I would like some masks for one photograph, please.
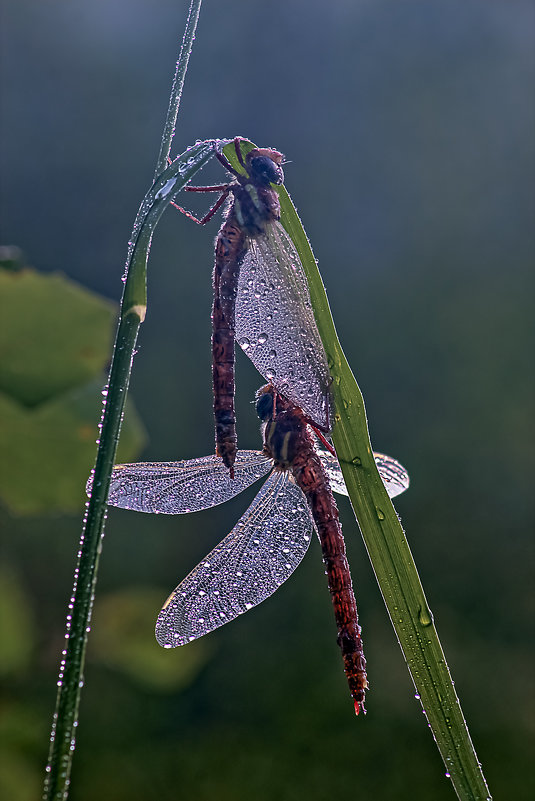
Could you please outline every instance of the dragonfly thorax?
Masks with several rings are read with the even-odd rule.
[[[312,440],[308,432],[305,417],[300,409],[277,393],[270,384],[258,391],[256,403],[257,412],[263,423],[264,453],[275,461],[275,465],[283,469],[289,469],[295,462],[298,455],[304,452],[308,454],[313,447]]]
[[[280,205],[277,192],[268,186],[260,186],[248,181],[247,183],[233,185],[234,202],[231,212],[235,217],[242,231],[249,237],[256,237],[264,233],[267,225],[280,219]]]
[[[231,189],[234,196],[234,202],[232,210],[238,223],[245,234],[253,238],[265,232],[266,225],[280,219],[280,205],[277,192],[272,187],[283,183],[284,176],[281,164],[283,157],[280,152],[269,149],[254,149],[247,154],[245,164],[247,171],[247,175],[238,175],[236,183]]]

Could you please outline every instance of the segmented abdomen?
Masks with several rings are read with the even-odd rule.
[[[216,241],[214,274],[213,279],[214,296],[212,312],[212,358],[216,452],[233,474],[233,467],[237,450],[237,443],[234,402],[235,382],[234,372],[235,358],[235,304],[238,285],[239,270],[246,251],[246,236],[231,212],[221,228]]]
[[[338,643],[342,653],[345,671],[351,695],[354,700],[356,712],[364,711],[365,692],[368,685],[366,674],[366,665],[356,604],[338,511],[328,480],[320,461],[313,448],[311,444],[306,450],[303,446],[291,463],[292,474],[306,497],[314,519],[321,544],[338,632]]]

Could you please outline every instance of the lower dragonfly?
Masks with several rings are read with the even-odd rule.
[[[256,407],[261,420],[264,440],[263,452],[238,450],[233,480],[220,457],[212,456],[176,462],[118,464],[113,471],[108,503],[122,508],[152,513],[181,514],[209,508],[229,500],[266,474],[271,473],[250,506],[231,531],[193,570],[170,595],[159,614],[156,625],[156,638],[161,646],[171,648],[186,644],[210,632],[249,610],[272,595],[294,571],[305,555],[315,527],[321,544],[346,674],[356,713],[365,712],[366,669],[356,605],[338,512],[331,490],[347,495],[340,467],[335,456],[317,447],[313,429],[301,409],[285,399],[269,384],[258,391]],[[377,467],[390,497],[395,497],[409,487],[409,476],[396,459],[374,452]]]

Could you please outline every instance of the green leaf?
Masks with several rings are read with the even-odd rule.
[[[116,305],[78,285],[59,273],[44,275],[26,267],[16,272],[0,271],[0,312],[2,323],[0,330],[0,449],[4,457],[0,464],[0,499],[14,515],[73,513],[82,509],[85,502],[84,485],[95,458],[96,425],[102,406],[102,389],[106,380],[102,372],[109,358],[113,326],[117,311]],[[144,442],[145,434],[132,403],[129,403],[120,451],[125,461],[136,457]]]
[[[22,250],[16,246],[2,245],[4,246],[0,246],[0,270],[13,271],[20,271],[25,265],[25,258]]]
[[[0,652],[0,675],[5,676],[11,673],[17,673],[28,667],[35,640],[33,624],[30,605],[28,597],[16,575],[4,564],[0,569],[0,641],[2,645]]]
[[[76,735],[86,646],[102,542],[111,472],[115,461],[137,338],[140,326],[145,317],[147,301],[146,289],[147,263],[154,230],[167,206],[175,196],[205,163],[214,155],[214,141],[199,142],[177,158],[157,179],[147,193],[140,206],[129,241],[125,279],[119,319],[109,376],[107,401],[105,405],[90,497],[84,522],[68,629],[69,633],[58,690],[43,797],[47,800],[65,798],[70,779],[74,744]],[[180,90],[180,81],[176,81],[176,91]]]
[[[95,460],[97,431],[96,424],[102,408],[102,388],[106,378],[102,375],[87,384],[60,395],[34,408],[29,408],[0,393],[0,451],[4,457],[0,460],[0,499],[14,515],[28,515],[74,513],[82,509],[86,501],[84,486]],[[134,460],[145,440],[144,429],[133,404],[128,402],[120,445],[120,458],[126,461]]]
[[[4,799],[17,799],[17,801],[35,801],[39,796],[41,777],[35,765],[35,761],[29,756],[7,747],[0,750],[0,797]]]
[[[104,369],[111,349],[113,323],[116,316],[116,305],[78,285],[59,273],[42,275],[29,267],[17,272],[0,271],[0,318],[2,322],[0,329],[0,391],[25,406],[35,406],[75,387],[85,384]]]

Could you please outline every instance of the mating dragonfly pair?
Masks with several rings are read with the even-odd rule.
[[[239,138],[233,144],[243,172],[235,170],[221,152],[216,157],[234,177],[230,183],[213,187],[185,187],[190,191],[220,191],[220,198],[200,223],[205,224],[229,197],[230,203],[216,241],[212,343],[216,455],[184,461],[117,465],[113,471],[108,503],[123,508],[152,513],[180,514],[209,508],[229,500],[263,476],[270,474],[249,508],[228,535],[173,591],[158,616],[155,636],[162,647],[170,648],[187,643],[226,623],[269,597],[292,574],[308,549],[315,528],[321,544],[347,680],[356,712],[365,711],[366,667],[357,610],[338,512],[331,489],[347,495],[339,464],[325,435],[329,433],[329,368],[313,314],[305,274],[294,245],[279,222],[280,210],[276,185],[283,183],[282,155],[275,150],[253,149],[243,158]],[[235,339],[269,383],[257,392],[256,409],[262,422],[263,452],[237,450],[234,405]],[[389,496],[394,497],[409,487],[408,473],[396,460],[381,454],[373,454]]]

